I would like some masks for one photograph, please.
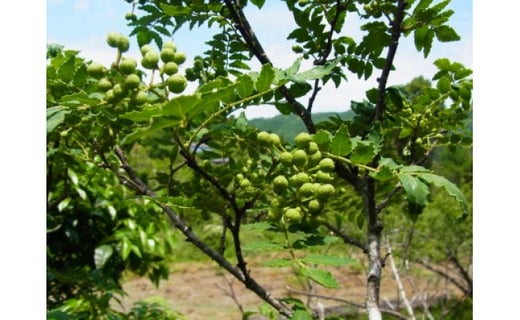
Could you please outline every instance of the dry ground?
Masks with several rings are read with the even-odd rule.
[[[195,262],[190,263],[186,262],[173,264],[169,279],[162,281],[158,289],[146,278],[130,279],[122,287],[130,295],[123,300],[123,306],[128,309],[134,302],[152,296],[164,297],[169,303],[171,308],[182,313],[190,320],[235,319],[241,319],[241,314],[237,304],[230,296],[232,289],[239,304],[247,311],[257,311],[262,301],[231,276],[221,269],[213,262],[208,261],[207,263]],[[362,304],[364,300],[366,276],[359,266],[357,267],[328,268],[337,278],[340,288],[336,289],[316,288],[317,294],[343,299]],[[250,260],[251,275],[263,286],[276,297],[287,297],[291,295],[287,287],[301,290],[302,287],[291,268],[272,268],[262,266]],[[417,280],[401,275],[402,280],[409,298],[426,291],[432,296],[442,295],[451,292],[456,292],[453,287],[425,272]],[[385,267],[382,283],[381,294],[381,300],[392,300],[397,299],[397,287],[389,267]],[[319,302],[326,306],[346,305],[334,300],[319,299]],[[306,297],[292,294],[292,296],[307,301]],[[316,298],[310,305],[316,303]]]

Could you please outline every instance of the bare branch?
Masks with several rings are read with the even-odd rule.
[[[399,273],[397,269],[393,258],[392,251],[388,238],[385,236],[383,236],[384,242],[385,240],[385,245],[388,252],[388,256],[387,256],[390,262],[390,266],[396,282],[398,287],[399,294],[401,298],[402,299],[406,309],[412,320],[415,320],[415,316],[412,308],[407,298],[406,293],[404,289],[404,287],[400,279]]]

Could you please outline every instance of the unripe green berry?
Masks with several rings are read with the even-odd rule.
[[[240,187],[242,188],[246,188],[250,186],[251,186],[251,181],[250,183],[249,179],[246,178],[242,179],[239,183]]]
[[[133,101],[136,105],[142,105],[146,102],[148,98],[148,94],[146,92],[142,91],[138,91],[133,98],[132,102]]]
[[[310,213],[314,215],[320,213],[322,209],[322,205],[319,200],[315,199],[311,199],[313,200],[310,200],[307,206]]]
[[[99,80],[98,85],[98,89],[102,91],[106,91],[112,88],[112,84],[107,78],[103,78]]]
[[[117,48],[119,40],[119,34],[115,32],[109,32],[106,39],[107,43],[110,47]]]
[[[126,89],[134,89],[139,87],[141,81],[139,76],[135,74],[130,74],[125,78],[124,83]]]
[[[308,154],[310,155],[314,154],[319,151],[319,148],[317,144],[313,141],[311,141],[308,146],[307,149]]]
[[[102,64],[94,62],[87,66],[87,74],[92,77],[97,78],[99,78],[103,76],[105,72],[105,68]]]
[[[293,152],[293,163],[297,166],[301,168],[302,167],[304,167],[308,160],[308,158],[306,152],[302,149],[298,149]]]
[[[333,178],[330,173],[319,170],[314,176],[316,180],[317,181],[323,183],[327,183],[332,181],[333,179]]]
[[[283,214],[287,221],[292,222],[297,222],[301,221],[302,217],[302,213],[300,208],[289,208],[285,210]]]
[[[159,59],[159,54],[153,50],[149,50],[151,51],[146,52],[141,62],[142,66],[147,69],[153,69],[157,68],[157,66]]]
[[[293,155],[291,152],[285,151],[280,154],[280,162],[287,166],[293,165],[292,164],[293,159]]]
[[[291,184],[297,187],[298,187],[304,184],[305,183],[310,182],[310,178],[309,175],[303,172],[300,172],[296,174],[292,176],[291,176],[289,180],[290,180]]]
[[[167,62],[163,67],[163,72],[168,75],[172,75],[178,72],[178,65],[174,62]]]
[[[266,146],[270,146],[271,142],[271,137],[269,132],[265,131],[260,131],[262,132],[257,133],[257,142],[261,145]]]
[[[281,140],[279,136],[278,135],[274,133],[270,133],[269,140],[270,138],[270,144],[273,145],[279,145],[281,144]]]
[[[176,93],[182,93],[185,89],[187,85],[187,81],[185,77],[179,74],[175,74],[171,76],[167,79],[167,82],[168,88],[171,92]]]
[[[177,49],[177,48],[174,42],[170,41],[165,41],[163,44],[162,49],[170,49],[174,51],[175,53]]]
[[[334,171],[335,165],[334,161],[332,159],[328,158],[323,158],[319,163],[320,170],[324,171],[325,172],[330,172]]]
[[[318,189],[316,195],[317,198],[321,200],[326,200],[335,194],[335,187],[331,184],[322,184]]]
[[[171,49],[165,48],[163,48],[160,53],[160,57],[163,62],[165,63],[169,62],[173,62],[174,60],[175,55],[175,51]]]
[[[275,190],[279,192],[282,191],[286,190],[288,187],[288,181],[286,177],[282,175],[279,175],[273,179],[273,185]]]
[[[305,132],[301,132],[303,133],[299,133],[295,138],[295,144],[298,148],[302,149],[306,149],[311,141],[312,141],[312,138],[310,134]]]
[[[313,184],[309,182],[302,184],[298,190],[299,194],[303,197],[308,197],[312,196],[314,191]]]
[[[173,61],[177,63],[179,65],[185,62],[186,61],[186,57],[185,53],[181,52],[175,52],[174,58]]]
[[[145,54],[150,51],[154,50],[153,46],[149,44],[145,44],[147,45],[143,45],[140,49],[140,51],[143,57],[144,57]]]
[[[123,58],[119,65],[119,69],[122,73],[127,75],[131,74],[135,72],[137,66],[137,62],[135,59],[131,58]]]

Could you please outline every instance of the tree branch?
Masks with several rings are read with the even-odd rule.
[[[391,22],[392,27],[391,34],[391,42],[387,54],[385,64],[380,77],[379,78],[378,93],[378,97],[375,110],[374,119],[378,122],[382,121],[384,111],[385,103],[385,99],[386,88],[388,80],[393,64],[398,45],[402,30],[401,26],[403,21],[406,4],[406,0],[399,0],[397,4],[397,8],[396,13],[394,18]]]
[[[190,227],[168,206],[158,201],[157,197],[139,177],[129,164],[121,148],[116,146],[114,150],[121,163],[121,167],[129,177],[124,176],[115,169],[114,172],[124,184],[135,190],[138,194],[145,195],[153,199],[157,204],[167,215],[175,227],[179,230],[186,236],[187,240],[196,246],[200,250],[231,274],[259,297],[271,305],[282,314],[289,317],[292,315],[292,310],[288,306],[274,298],[261,286],[252,278],[245,275],[236,267],[231,264],[228,260],[197,237]]]
[[[232,19],[236,27],[245,41],[250,50],[260,62],[262,64],[266,64],[273,65],[251,27],[241,8],[237,6],[230,0],[225,0],[226,7],[229,9]],[[316,129],[312,120],[311,115],[289,92],[288,88],[283,86],[278,89],[293,109],[294,113],[298,115],[301,118],[309,133],[315,133]]]
[[[356,239],[352,238],[344,233],[339,229],[334,226],[328,222],[323,223],[325,224],[323,225],[327,227],[327,229],[342,239],[345,243],[350,244],[361,249],[363,253],[368,254],[368,250],[365,244],[364,244],[360,241]]]
[[[415,262],[423,266],[427,269],[441,276],[446,279],[453,284],[458,288],[465,294],[468,294],[468,289],[456,279],[451,275],[446,272],[443,271],[438,269],[431,265],[424,259],[423,260],[419,260]]]

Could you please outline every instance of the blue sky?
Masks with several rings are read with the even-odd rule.
[[[131,5],[122,0],[47,0],[47,42],[64,44],[68,49],[78,49],[84,57],[106,64],[110,63],[115,55],[113,49],[108,47],[105,42],[106,33],[113,31],[129,34],[130,30],[126,25],[124,14],[131,11]],[[445,57],[461,62],[468,67],[472,68],[472,21],[473,13],[471,0],[452,0],[450,6],[455,12],[450,23],[462,37],[462,41],[450,43],[434,43],[431,54],[426,60],[415,50],[411,37],[405,39],[401,42],[396,61],[397,72],[390,77],[390,84],[406,83],[416,76],[423,75],[430,78],[435,72],[434,60],[440,57]],[[276,66],[282,68],[290,66],[296,57],[290,49],[293,43],[285,39],[293,26],[292,17],[288,14],[283,1],[266,1],[263,11],[250,7],[246,12],[257,35],[262,42],[268,54]],[[360,100],[364,98],[364,92],[376,85],[375,78],[370,82],[358,80],[355,76],[351,76],[348,83],[337,90],[332,84],[324,88],[316,103],[315,111],[345,111],[350,107],[350,100]],[[211,36],[207,29],[189,31],[186,27],[173,37],[179,49],[187,53],[189,63],[195,55],[202,53],[207,48],[203,43]],[[269,117],[277,113],[273,107],[260,106],[249,109],[246,113],[249,117]],[[360,23],[351,19],[346,30],[358,30]],[[139,57],[137,45],[134,41],[128,54],[135,57]],[[360,37],[360,33],[349,35],[355,38]],[[304,65],[302,69],[311,65]]]

